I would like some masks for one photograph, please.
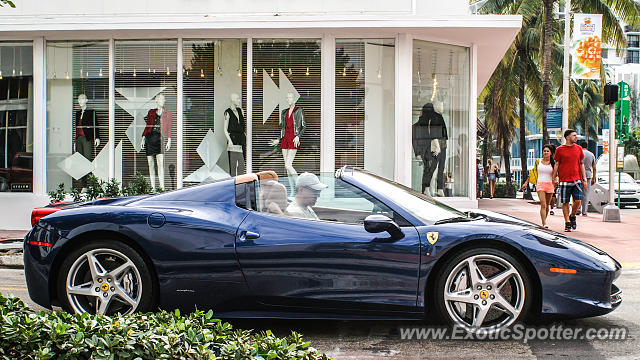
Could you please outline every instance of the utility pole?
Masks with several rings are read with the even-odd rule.
[[[560,132],[562,134],[568,127],[569,103],[569,92],[570,70],[570,55],[569,53],[571,41],[571,0],[566,0],[565,7],[565,13],[564,17],[565,22],[564,41],[564,54],[563,77],[563,100],[562,123],[562,128]],[[562,145],[567,141],[562,135]]]

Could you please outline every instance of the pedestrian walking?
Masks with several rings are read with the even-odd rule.
[[[560,200],[562,204],[563,214],[565,221],[565,233],[577,229],[576,214],[580,208],[582,197],[582,192],[586,182],[585,168],[582,162],[584,155],[581,147],[576,144],[577,140],[576,130],[568,129],[564,133],[566,143],[557,148],[554,156],[555,164],[552,178],[555,184],[559,184]],[[573,200],[573,207],[569,207],[572,198]]]
[[[486,168],[486,172],[489,184],[490,196],[491,199],[493,199],[495,192],[496,181],[497,181],[499,174],[499,168],[495,163],[494,165],[492,159],[488,159],[488,163]]]
[[[541,159],[537,159],[533,169],[529,171],[529,177],[522,186],[522,191],[530,184],[535,185],[540,204],[540,213],[541,223],[543,227],[548,228],[546,221],[552,197],[555,189],[552,178],[555,162],[553,158],[553,153],[554,149],[553,145],[548,144],[543,147],[543,156]]]
[[[477,184],[478,188],[477,192],[478,196],[477,197],[481,199],[483,198],[483,189],[484,185],[485,173],[484,167],[481,162],[481,159],[477,159],[477,170],[476,174],[477,178]]]
[[[581,208],[581,213],[583,216],[587,216],[591,186],[595,184],[596,180],[595,176],[597,172],[596,169],[596,159],[594,154],[587,149],[587,142],[583,140],[579,143],[583,150],[584,156],[582,163],[584,165],[586,178],[586,184],[583,190],[583,196]]]

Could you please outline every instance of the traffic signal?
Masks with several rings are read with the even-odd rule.
[[[618,85],[609,83],[607,83],[604,88],[604,102],[606,105],[610,105],[616,103],[618,100]]]

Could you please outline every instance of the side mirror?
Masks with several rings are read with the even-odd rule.
[[[377,214],[373,214],[366,217],[364,221],[364,227],[367,232],[374,233],[387,232],[395,239],[399,239],[404,237],[404,235],[399,227],[393,220],[388,217],[384,215]]]

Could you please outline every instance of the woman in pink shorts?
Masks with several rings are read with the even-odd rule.
[[[555,163],[553,159],[553,146],[549,144],[543,146],[543,158],[537,160],[534,167],[531,171],[529,178],[525,182],[521,188],[524,189],[530,181],[536,185],[536,189],[540,202],[540,215],[543,227],[548,228],[546,221],[548,210],[554,190],[552,175]]]

